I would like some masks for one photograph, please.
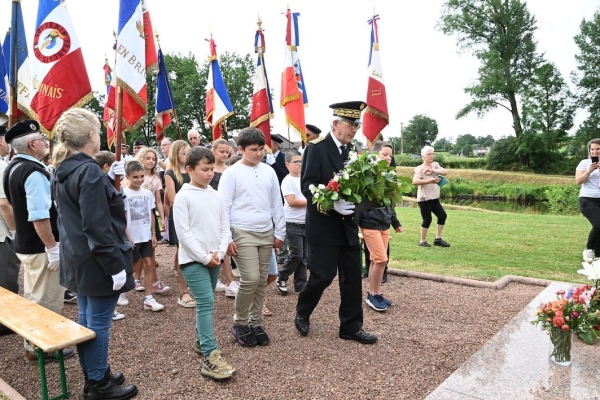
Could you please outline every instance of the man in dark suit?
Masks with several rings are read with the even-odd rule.
[[[312,202],[311,185],[327,184],[334,174],[342,169],[355,135],[361,124],[360,115],[365,106],[363,101],[330,104],[334,116],[331,123],[331,132],[323,138],[314,139],[307,147],[304,154],[301,175],[301,190],[307,200],[306,235],[309,245],[309,253],[310,277],[304,289],[299,295],[296,311],[295,326],[302,336],[309,334],[310,316],[317,305],[324,291],[339,272],[341,301],[339,312],[340,321],[339,338],[366,344],[376,343],[377,337],[362,330],[363,321],[360,255],[358,235],[358,227],[354,219],[354,204],[343,200],[335,201],[333,210],[325,211]]]
[[[271,135],[271,147],[273,154],[266,154],[266,163],[270,165],[275,171],[279,181],[280,186],[283,179],[289,174],[289,172],[285,164],[285,153],[281,151],[281,145],[283,142],[283,138],[276,134]]]

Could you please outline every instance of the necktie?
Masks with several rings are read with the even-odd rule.
[[[346,145],[342,145],[340,147],[341,151],[341,155],[344,162],[345,161],[348,159],[348,154],[347,147]]]

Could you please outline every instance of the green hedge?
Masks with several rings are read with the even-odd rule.
[[[483,157],[479,158],[471,158],[463,157],[465,158],[451,157],[447,159],[445,157],[436,155],[435,159],[442,167],[452,169],[485,169],[486,165],[486,158]],[[414,159],[407,155],[395,156],[396,165],[401,166],[416,167],[422,164],[423,162],[421,158]]]

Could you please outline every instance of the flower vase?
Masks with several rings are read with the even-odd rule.
[[[572,330],[563,330],[559,328],[551,328],[550,333],[550,360],[554,363],[561,366],[571,366],[571,361],[572,335]]]

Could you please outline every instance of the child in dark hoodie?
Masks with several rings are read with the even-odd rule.
[[[355,220],[360,228],[365,242],[370,254],[370,265],[368,274],[369,282],[369,291],[367,294],[366,303],[375,310],[381,312],[386,310],[393,303],[384,297],[381,290],[381,282],[385,267],[388,260],[387,251],[389,236],[390,224],[397,233],[402,232],[402,227],[396,215],[393,205],[387,207],[383,207],[367,210],[356,211],[355,216]],[[387,160],[388,164],[391,162],[392,152],[392,145],[388,142],[378,141],[373,146],[372,153],[378,153],[379,158]]]

